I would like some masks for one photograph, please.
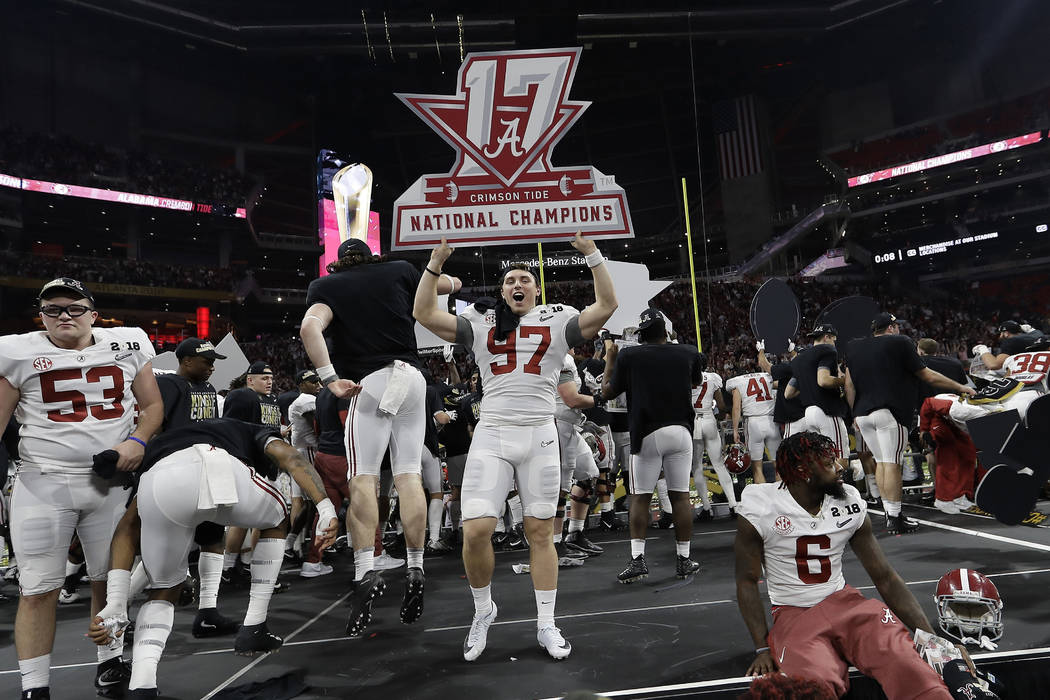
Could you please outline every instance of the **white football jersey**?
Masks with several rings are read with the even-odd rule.
[[[775,393],[772,389],[773,380],[768,373],[759,372],[742,375],[732,378],[726,382],[726,390],[732,392],[735,388],[741,395],[741,416],[746,417],[772,414],[775,401]]]
[[[715,392],[723,388],[723,382],[720,376],[716,373],[704,371],[703,374],[703,380],[700,385],[692,389],[692,398],[693,404],[696,414],[703,415],[713,415],[713,407]]]
[[[749,484],[743,492],[736,512],[756,529],[763,541],[763,561],[771,605],[811,607],[845,586],[842,570],[842,554],[849,540],[866,519],[866,503],[852,485],[843,485],[846,497],[842,499],[825,496],[820,512],[815,517],[799,505],[789,491],[778,483]]]
[[[483,393],[481,408],[481,422],[500,425],[537,425],[553,420],[556,390],[570,345],[565,338],[567,323],[580,315],[574,307],[558,304],[538,305],[520,318],[519,326],[501,342],[494,339],[495,311],[480,312],[471,305],[460,316],[470,323],[473,334],[472,349],[481,374]]]
[[[1050,371],[1050,351],[1037,351],[1033,352],[1024,352],[1009,356],[1002,365],[1007,377],[1014,379],[1028,386],[1037,386],[1042,393],[1047,393],[1047,376]]]
[[[298,449],[317,448],[317,437],[314,430],[313,420],[304,416],[304,414],[315,412],[316,396],[304,392],[291,403],[288,410],[289,421],[291,428],[291,445]]]
[[[135,400],[131,388],[136,375],[155,357],[154,347],[145,332],[138,328],[92,328],[94,344],[81,350],[61,349],[52,344],[43,330],[0,338],[0,374],[22,394],[14,414],[20,425],[19,453],[22,460],[50,471],[82,471],[91,468],[93,455],[121,443],[134,430]]]
[[[558,387],[566,383],[573,383],[578,392],[582,385],[582,381],[572,355],[567,353],[557,382]],[[582,410],[569,408],[564,402],[556,388],[555,397],[555,418],[574,423],[582,423]]]

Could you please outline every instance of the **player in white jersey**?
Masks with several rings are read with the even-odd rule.
[[[559,493],[560,473],[557,432],[554,422],[554,396],[567,349],[595,336],[617,307],[612,279],[595,244],[578,233],[571,244],[583,255],[592,271],[596,301],[581,312],[559,304],[538,305],[537,280],[528,269],[510,267],[501,278],[501,296],[494,309],[469,308],[458,317],[437,308],[436,285],[442,266],[453,250],[444,242],[434,250],[417,291],[413,314],[422,325],[446,341],[460,343],[474,351],[484,387],[480,420],[475,430],[465,467],[461,494],[464,540],[463,559],[475,604],[474,620],[463,647],[465,660],[474,661],[486,646],[488,629],[498,613],[489,589],[494,567],[491,538],[501,503],[516,480],[523,508],[525,529],[530,545],[530,566],[537,607],[537,640],[553,658],[566,658],[572,650],[554,623],[558,568],[551,527]]]
[[[805,431],[786,438],[777,452],[776,467],[782,483],[748,485],[741,496],[735,546],[738,606],[754,642],[756,657],[746,672],[751,675],[781,672],[826,683],[839,698],[847,692],[849,664],[877,680],[890,698],[952,698],[938,674],[915,652],[910,631],[919,630],[918,639],[934,631],[916,599],[886,559],[874,537],[863,498],[855,488],[844,485],[833,441],[817,433]],[[842,572],[842,555],[847,542],[865,568],[883,600],[867,599],[845,582]],[[768,627],[758,590],[758,580],[766,579],[773,616],[772,630]]]
[[[733,432],[734,443],[739,443],[739,429],[743,417],[744,427],[743,433],[752,462],[752,470],[755,483],[763,483],[767,480],[763,473],[764,454],[768,451],[770,462],[774,459],[781,440],[781,434],[773,419],[775,396],[772,377],[766,372],[755,372],[732,378],[726,382],[726,390],[733,395],[732,410]]]
[[[731,509],[735,509],[737,505],[732,477],[726,468],[722,454],[722,439],[713,408],[716,404],[721,413],[725,413],[727,408],[721,394],[723,381],[717,373],[704,371],[702,382],[692,389],[692,400],[696,414],[693,431],[693,475],[694,483],[701,496],[704,512],[710,515],[710,506],[706,478],[703,474],[703,456],[705,449]]]
[[[1021,384],[1021,389],[1001,403],[1004,410],[1017,409],[1023,420],[1026,416],[1028,407],[1036,398],[1048,393],[1048,374],[1050,374],[1050,337],[1043,337],[1030,345],[1022,352],[1009,356],[1003,364],[1007,379],[1015,380]]]
[[[554,539],[561,566],[567,563],[561,560],[566,555],[579,555],[583,557],[602,554],[603,549],[584,536],[584,525],[590,502],[590,495],[599,473],[597,464],[579,429],[586,420],[582,410],[595,407],[594,396],[579,393],[582,383],[573,355],[567,352],[564,359],[555,396],[555,422],[557,427],[561,457],[561,491],[553,525]],[[564,498],[568,493],[572,502],[569,520],[569,531],[562,545],[562,526],[564,518]]]
[[[19,424],[21,466],[15,476],[11,508],[11,531],[20,571],[20,600],[15,625],[15,642],[22,679],[23,697],[47,697],[57,601],[65,574],[66,553],[75,529],[82,543],[92,590],[91,616],[104,607],[110,541],[127,499],[123,488],[92,471],[93,456],[105,452],[110,469],[133,472],[141,462],[147,440],[158,430],[163,419],[163,403],[150,363],[156,352],[141,328],[92,328],[98,316],[91,293],[77,280],[61,277],[44,285],[39,296],[41,320],[45,330],[0,338],[0,425],[6,425],[13,413]],[[100,649],[96,686],[100,694],[111,697],[123,692],[129,673],[120,657],[121,649]],[[140,407],[136,426],[134,406]]]

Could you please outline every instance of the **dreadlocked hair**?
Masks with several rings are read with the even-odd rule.
[[[813,431],[803,431],[792,435],[783,440],[777,451],[776,458],[776,470],[781,478],[781,488],[786,488],[788,484],[803,482],[810,478],[809,462],[827,457],[837,457],[837,450],[834,443],[830,438]]]

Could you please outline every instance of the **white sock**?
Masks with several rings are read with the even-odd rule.
[[[199,609],[217,608],[217,596],[221,577],[223,561],[223,555],[201,551],[198,563],[198,569],[200,585],[199,598]]]
[[[690,554],[690,541],[680,542],[676,542],[676,551],[677,555],[683,557],[688,558]]]
[[[516,494],[507,501],[513,526],[517,526],[523,522],[523,509],[520,496]]]
[[[29,690],[35,688],[49,687],[50,654],[45,654],[40,656],[18,661],[21,676],[22,690]]]
[[[880,498],[881,494],[877,482],[875,474],[866,474],[865,479],[870,496],[874,498]]]
[[[223,569],[225,570],[233,567],[237,561],[238,555],[237,553],[225,552],[223,556]]]
[[[139,560],[135,565],[131,573],[129,590],[128,595],[128,600],[132,599],[144,591],[149,581],[142,562]]]
[[[306,527],[304,527],[296,536],[292,546],[293,551],[300,552],[302,551],[302,548],[305,542],[305,537]]]
[[[276,538],[259,539],[255,549],[255,553],[251,566],[251,582],[248,607],[243,622],[245,626],[255,625],[265,621],[269,603],[283,560],[283,553],[284,541]]]
[[[406,568],[417,568],[421,570],[423,569],[423,556],[424,552],[423,548],[406,548],[406,560],[407,558]]]
[[[557,589],[552,590],[534,590],[537,609],[537,629],[542,629],[555,626],[554,617]]]
[[[555,544],[563,542],[563,532],[559,529],[555,531],[553,537],[553,541]]]
[[[612,501],[608,501],[600,504],[600,512],[607,512],[613,510],[613,505]]]
[[[241,562],[245,565],[250,565],[253,560],[253,550],[249,549],[241,551],[239,555]],[[282,543],[282,557],[283,555],[283,541]]]
[[[65,576],[68,577],[78,572],[82,564],[75,564],[67,560],[65,566]]]
[[[96,646],[97,658],[98,664],[100,664],[110,659],[122,656],[124,648],[124,636],[122,635],[117,638],[119,645],[117,648],[112,648],[108,645]]]
[[[475,616],[478,617],[488,614],[492,610],[491,585],[487,585],[481,588],[470,587],[471,592],[474,600],[475,612]]]
[[[707,480],[703,473],[703,468],[701,464],[693,473],[694,485],[702,502],[702,506],[704,510],[710,510],[711,506],[709,492],[707,484]]]
[[[437,542],[440,536],[443,512],[444,508],[441,499],[430,499],[428,505],[428,517],[429,539],[431,543]]]
[[[357,550],[354,552],[355,574],[355,581],[360,581],[370,571],[374,569],[374,547],[369,547],[366,549]]]
[[[640,555],[644,555],[645,549],[645,539],[631,539],[631,557],[634,558],[638,557]]]
[[[656,490],[662,511],[666,513],[672,513],[672,506],[668,494],[668,489],[666,479],[660,479],[657,481]]]
[[[174,618],[174,604],[160,600],[151,600],[143,604],[137,617],[131,678],[129,684],[129,689],[157,687],[157,667],[171,630]]]
[[[285,550],[294,550],[295,545],[298,535],[294,533],[289,533],[285,539]]]
[[[584,528],[584,519],[577,520],[570,517],[568,529],[569,533],[578,532],[583,532]]]
[[[900,516],[902,504],[898,501],[889,501],[884,498],[883,503],[884,509],[887,516],[891,517]]]

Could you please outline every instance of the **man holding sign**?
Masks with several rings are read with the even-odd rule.
[[[436,294],[442,266],[453,251],[444,240],[434,251],[417,288],[413,315],[423,326],[446,341],[460,344],[474,351],[484,387],[480,416],[465,464],[461,496],[464,540],[463,559],[475,606],[475,615],[463,648],[465,660],[475,661],[486,647],[488,630],[498,614],[489,589],[495,564],[491,538],[502,503],[515,483],[522,501],[526,534],[530,544],[530,563],[537,608],[537,640],[553,658],[564,659],[571,653],[571,647],[554,623],[558,571],[552,529],[560,487],[560,462],[557,430],[553,419],[556,385],[567,349],[594,337],[618,307],[612,279],[595,244],[577,233],[571,245],[584,256],[592,272],[596,301],[581,312],[560,304],[536,305],[539,292],[536,278],[530,270],[512,266],[502,274],[500,298],[492,309],[475,304],[458,317],[436,307]]]

